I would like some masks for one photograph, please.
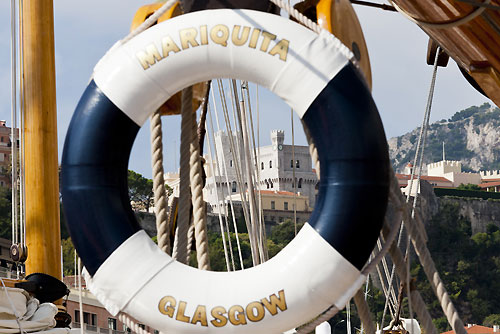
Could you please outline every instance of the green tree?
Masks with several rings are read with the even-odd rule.
[[[500,314],[491,314],[484,319],[483,325],[486,326],[492,327],[495,325],[500,325]]]
[[[11,198],[11,190],[7,187],[0,187],[0,238],[11,239],[12,237],[12,224],[11,215],[12,211]]]
[[[140,210],[149,211],[149,209],[153,204],[154,200],[153,185],[153,181],[142,176],[142,175],[131,170],[128,170],[128,190],[131,203],[134,210]]]
[[[476,184],[472,184],[468,183],[470,184],[461,184],[456,188],[459,190],[479,191],[483,190]]]
[[[71,238],[68,237],[68,238],[61,240],[62,251],[63,261],[63,272],[64,276],[75,275],[74,269],[75,263],[74,259],[75,255],[75,251]]]

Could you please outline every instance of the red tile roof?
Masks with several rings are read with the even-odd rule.
[[[488,182],[480,184],[479,183],[479,187],[484,188],[496,186],[500,186],[500,181],[496,182]]]
[[[265,190],[261,190],[260,193],[263,194],[276,194],[281,195],[294,196],[294,194],[293,192],[283,191],[277,191]],[[299,196],[298,193],[297,196]]]
[[[433,176],[422,175],[421,178],[422,179],[428,181],[436,181],[443,182],[452,183],[451,181],[443,177]],[[397,179],[404,180],[410,180],[411,176],[412,175],[402,174],[396,174]],[[414,180],[418,179],[417,178],[417,175],[414,175]]]
[[[493,178],[489,179],[485,179],[481,180],[484,182],[482,183],[496,182],[500,182],[500,178]]]
[[[472,325],[471,327],[467,327],[467,326],[464,327],[468,334],[489,334],[494,333],[494,329],[492,328],[479,325]],[[440,334],[454,334],[456,333],[452,330]]]

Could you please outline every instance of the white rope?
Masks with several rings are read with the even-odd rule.
[[[210,270],[210,265],[208,247],[208,240],[206,228],[206,206],[203,197],[203,186],[202,171],[200,151],[200,145],[198,140],[197,131],[196,113],[193,112],[192,97],[193,99],[193,89],[190,87],[183,90],[182,105],[182,109],[186,109],[183,113],[191,113],[190,122],[191,128],[189,150],[189,179],[191,191],[192,213],[194,225],[194,230],[197,255],[198,268],[204,270]],[[189,243],[186,247],[190,247]]]
[[[125,37],[121,40],[121,44],[124,44],[137,35],[144,31],[157,22],[160,17],[174,6],[179,0],[168,0],[157,10],[150,16],[139,26],[131,32]]]
[[[262,199],[259,186],[260,176],[259,159],[257,155],[257,152],[252,112],[250,95],[249,90],[249,82],[242,82],[241,87],[241,93],[244,98],[246,98],[246,105],[248,109],[248,120],[247,125],[250,124],[250,129],[246,129],[251,135],[252,140],[253,158],[253,164],[255,172],[254,175],[255,179],[252,184],[254,189],[259,190],[257,201],[257,209],[258,217],[257,221],[258,227],[258,234],[259,244],[261,255],[263,262],[267,261],[269,258],[267,244],[267,239],[265,227],[263,220],[262,203],[259,203]]]
[[[217,176],[220,175],[220,172],[218,173],[214,170],[213,165],[214,165],[212,157],[213,157],[211,147],[210,136],[207,144],[208,148],[208,153],[211,161],[209,167],[213,176],[213,185],[215,192],[216,201],[218,208],[218,215],[221,232],[222,239],[227,271],[231,271],[227,247],[226,242],[225,231],[222,218],[221,211],[221,206],[219,198],[219,193],[217,185]],[[234,259],[233,261],[233,271],[234,269]],[[216,160],[217,162],[217,157]]]
[[[152,163],[153,175],[154,207],[157,232],[157,239],[159,248],[168,254],[171,254],[170,247],[169,230],[167,210],[168,210],[168,201],[164,179],[163,158],[163,143],[161,115],[160,111],[156,110],[150,118],[151,138]]]
[[[222,152],[221,157],[222,158],[223,170],[225,176],[227,189],[228,193],[229,201],[232,217],[233,226],[235,233],[235,237],[237,242],[237,246],[240,262],[240,268],[244,269],[242,254],[237,225],[235,214],[234,207],[231,195],[231,191],[229,183],[229,179],[228,175],[226,162],[224,152]],[[217,129],[220,133],[220,126],[215,99],[214,88],[211,89],[213,103],[214,113],[216,120],[217,125]],[[224,108],[225,100],[222,99],[222,96],[220,96],[222,104],[223,110]],[[214,144],[216,153],[217,155],[217,145]],[[218,81],[219,89],[220,93],[220,86]],[[223,186],[221,186],[222,190],[223,192]],[[223,150],[223,147],[220,148]],[[213,123],[212,126],[213,129]],[[215,143],[215,137],[214,140]],[[227,210],[226,213],[227,216]]]
[[[214,153],[216,170],[213,174],[217,203],[219,214],[219,218],[221,221],[221,212],[222,208],[224,209],[223,213],[224,217],[224,226],[221,227],[221,232],[224,236],[224,230],[228,231],[227,232],[227,237],[229,245],[229,252],[233,271],[236,269],[233,252],[230,232],[228,220],[228,212],[225,200],[224,188],[223,183],[221,170],[220,166],[219,161],[218,151],[215,139],[215,133],[213,123],[213,118],[212,118],[210,105],[208,105],[208,118],[207,122],[209,129],[209,150],[210,152],[212,144],[214,148]],[[221,193],[221,200],[219,197],[219,190]],[[212,154],[213,153],[209,152],[210,156],[212,159]],[[220,188],[218,185],[219,182]]]
[[[79,256],[78,258],[78,279],[79,299],[79,312],[80,330],[80,334],[84,334],[84,328],[83,330],[84,324],[83,310],[82,293],[82,282],[81,277],[82,279],[81,272],[81,260]]]
[[[294,199],[293,211],[294,213],[294,234],[296,237],[297,233],[297,212],[296,208],[297,204],[297,190],[296,169],[295,151],[294,130],[294,124],[293,119],[294,113],[293,109],[290,109],[291,117],[291,122],[292,144],[292,180]]]
[[[11,148],[12,168],[11,182],[12,188],[12,243],[15,244],[18,242],[17,237],[17,227],[18,221],[17,210],[18,190],[17,167],[17,145],[15,129],[17,128],[17,61],[16,42],[17,38],[16,27],[16,0],[11,0],[11,124],[11,132],[12,144]]]
[[[226,100],[222,84],[222,80],[218,79],[218,83],[219,93],[221,97],[223,113],[226,124],[226,128],[229,139],[232,154],[235,168],[236,172],[236,177],[239,189],[240,197],[242,204],[245,222],[246,222],[248,231],[250,234],[251,229],[248,224],[249,220],[248,213],[246,209],[246,203],[245,198],[243,195],[243,183],[241,179],[241,175],[242,175],[239,163],[239,158],[236,154],[240,151],[236,149],[236,145],[234,143],[234,139],[230,121],[227,108]],[[255,267],[258,263],[258,255],[256,246],[254,238],[249,237],[253,264]]]
[[[297,21],[311,30],[319,34],[322,32],[326,32],[326,30],[321,27],[317,24],[304,15],[294,8],[288,3],[282,0],[269,0],[273,3],[279,7],[284,10],[292,17],[297,20]],[[338,50],[341,53],[352,63],[357,67],[359,67],[359,63],[350,49],[343,44],[338,38],[328,32],[330,40]]]
[[[389,0],[392,6],[401,14],[409,20],[414,23],[424,28],[439,29],[444,29],[457,27],[466,23],[472,20],[482,14],[487,8],[487,7],[483,5],[488,5],[492,0],[484,0],[480,7],[477,8],[470,13],[462,17],[455,19],[447,21],[441,22],[432,22],[424,21],[414,17],[391,0]]]
[[[253,265],[256,266],[260,261],[258,250],[258,244],[254,233],[252,233],[252,229],[251,218],[246,197],[244,192],[245,188],[243,180],[243,167],[239,165],[242,154],[241,149],[243,144],[241,120],[239,120],[239,112],[237,113],[238,104],[237,100],[237,96],[235,96],[235,83],[231,80],[229,85],[234,89],[229,88],[232,110],[233,114],[233,118],[236,135],[233,138],[233,133],[227,108],[222,110],[226,112],[225,114],[226,128],[230,137],[231,151],[236,171],[236,180],[242,206],[244,218],[248,233],[250,242]],[[239,126],[239,132],[236,127],[236,122]],[[224,95],[224,91],[222,88],[222,92]]]
[[[243,93],[242,98],[237,106],[237,113],[241,131],[241,135],[243,140],[243,149],[245,157],[245,171],[247,183],[246,191],[247,189],[250,217],[250,224],[252,231],[248,234],[252,233],[251,237],[255,239],[258,251],[259,251],[259,263],[264,263],[267,259],[264,248],[265,240],[262,239],[262,234],[258,232],[258,228],[257,223],[258,219],[257,204],[255,196],[255,188],[254,174],[252,171],[255,166],[252,160],[250,149],[251,144],[249,141],[250,136],[249,134],[248,119],[246,114],[246,110]],[[233,82],[233,88],[235,96],[237,95],[235,79]]]
[[[192,133],[193,129],[192,122],[193,115],[192,106],[188,106],[184,101],[188,102],[192,95],[192,89],[190,96],[188,92],[191,88],[187,88],[182,91],[181,122],[180,169],[180,176],[178,210],[177,227],[175,231],[175,235],[173,251],[173,258],[185,264],[187,256],[186,252],[187,248],[187,233],[189,228],[191,212],[190,177],[190,146],[193,134]]]
[[[265,235],[266,231],[265,230],[265,221],[263,215],[262,193],[261,188],[261,184],[260,171],[261,167],[260,152],[260,117],[259,98],[259,94],[258,85],[256,85],[256,102],[257,124],[257,153],[256,157],[257,169],[256,167],[257,173],[258,187],[259,191],[258,196],[259,224],[261,231],[261,235]],[[267,247],[267,237],[262,238],[266,241],[266,249]],[[250,100],[250,97],[247,98]],[[252,123],[253,125],[253,120]],[[268,256],[268,251],[267,254]]]

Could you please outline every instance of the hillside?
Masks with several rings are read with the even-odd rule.
[[[442,146],[444,141],[447,160],[458,160],[462,162],[463,171],[495,170],[500,168],[500,109],[486,103],[480,106],[473,106],[456,113],[448,120],[444,119],[429,126],[427,142],[424,160],[425,164],[442,160]],[[389,139],[388,143],[391,161],[396,171],[402,172],[406,164],[414,159],[415,151],[420,131],[420,127],[401,136]]]

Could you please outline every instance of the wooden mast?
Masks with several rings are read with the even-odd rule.
[[[61,280],[61,252],[59,210],[59,197],[57,135],[54,35],[53,6],[52,0],[30,0],[23,2],[22,15],[23,19],[22,26],[23,66],[25,155],[25,179],[26,195],[25,199],[26,221],[26,242],[28,249],[28,256],[26,264],[26,273],[43,273],[48,274]]]

